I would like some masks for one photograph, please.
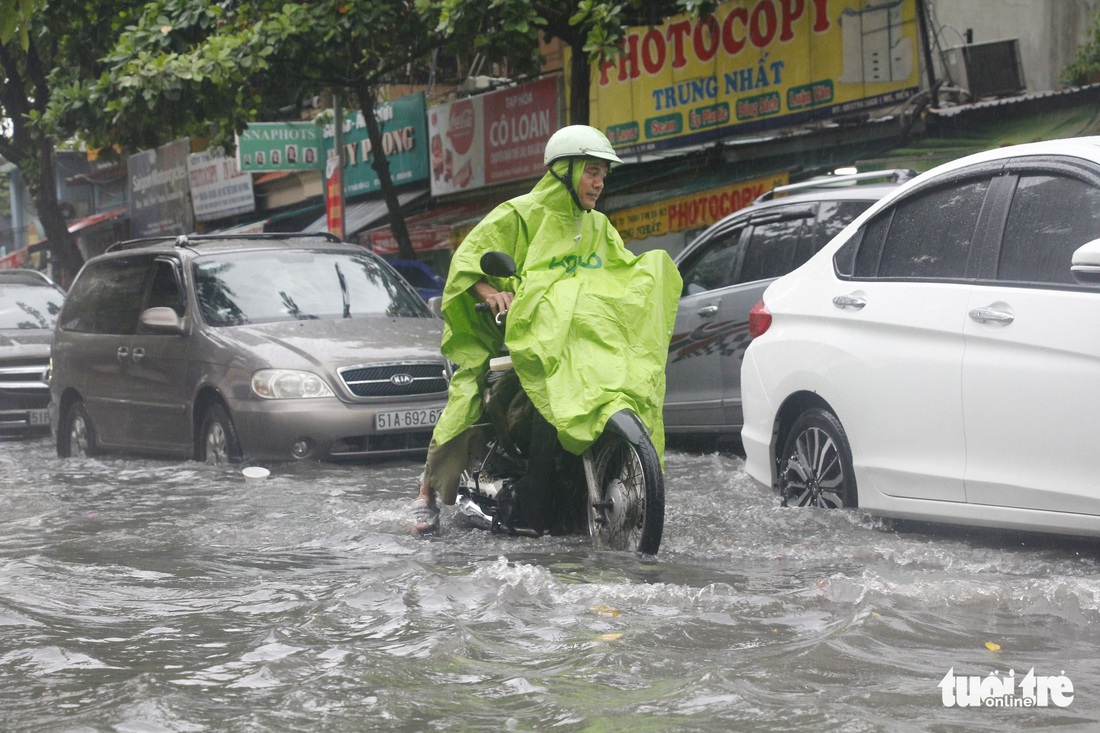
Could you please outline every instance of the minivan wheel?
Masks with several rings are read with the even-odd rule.
[[[858,505],[856,485],[852,465],[851,451],[844,429],[835,415],[825,409],[813,408],[802,413],[795,421],[778,457],[778,487],[783,506],[811,506],[823,508],[854,507]]]
[[[216,403],[207,410],[203,420],[200,432],[197,458],[205,463],[218,465],[241,461],[241,452],[234,425],[226,409],[220,403]]]
[[[97,455],[101,452],[97,442],[95,429],[84,405],[80,400],[69,405],[62,415],[57,433],[56,446],[58,456],[63,458],[74,457],[89,457]]]

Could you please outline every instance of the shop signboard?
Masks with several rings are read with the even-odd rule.
[[[626,242],[678,232],[700,229],[716,223],[726,216],[752,203],[757,197],[774,188],[789,183],[789,175],[785,172],[670,198],[660,198],[652,203],[609,212],[608,217]]]
[[[128,156],[128,165],[130,233],[134,237],[140,237],[188,233],[193,229],[192,209],[188,199],[189,187],[187,160],[190,153],[190,140],[184,139]]]
[[[543,154],[547,140],[561,125],[559,77],[547,77],[534,82],[466,98],[431,108],[428,113],[428,131],[431,138],[431,194],[437,196],[541,176],[545,171]]]
[[[238,166],[242,172],[253,173],[292,171],[323,170],[323,159],[321,147],[321,131],[318,125],[311,121],[294,121],[290,122],[265,122],[251,123],[236,137]]]
[[[428,155],[425,95],[421,91],[377,106],[374,113],[381,128],[383,149],[390,168],[391,179],[396,186],[428,179]],[[342,138],[344,153],[344,195],[348,198],[381,190],[380,180],[373,166],[374,160],[365,118],[362,112],[349,110],[345,116]],[[326,159],[335,156],[335,129],[332,123],[323,126],[321,132],[323,152]]]
[[[236,159],[227,157],[219,150],[214,154],[209,151],[194,152],[188,156],[187,163],[192,205],[195,221],[208,221],[255,211],[255,201],[251,175],[240,171]]]
[[[714,14],[703,21],[681,14],[661,26],[629,28],[618,63],[593,70],[590,123],[604,130],[621,155],[678,148],[739,134],[853,114],[906,101],[919,87],[917,0],[734,0],[719,3]]]

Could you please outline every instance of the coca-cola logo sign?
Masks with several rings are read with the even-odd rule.
[[[447,135],[455,152],[460,155],[465,155],[469,150],[473,142],[475,130],[475,114],[473,104],[470,100],[462,100],[452,104],[450,111]]]

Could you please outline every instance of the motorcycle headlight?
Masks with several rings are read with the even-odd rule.
[[[264,399],[289,399],[327,397],[335,396],[333,392],[323,379],[312,372],[281,369],[264,369],[254,373],[251,380],[251,388],[256,395]]]

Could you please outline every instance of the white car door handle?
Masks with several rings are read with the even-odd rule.
[[[141,347],[135,347],[131,353],[131,358],[134,362],[138,362],[142,361],[145,355],[145,350]]]
[[[1014,316],[1012,313],[987,307],[971,309],[968,314],[970,318],[980,323],[985,323],[992,322],[1006,325],[1014,321]]]
[[[848,295],[835,296],[832,300],[834,306],[840,309],[850,308],[856,310],[862,309],[866,304],[866,300],[860,297]]]
[[[719,309],[717,305],[709,305],[701,308],[697,311],[697,315],[704,318],[708,318],[712,317],[716,315]]]

